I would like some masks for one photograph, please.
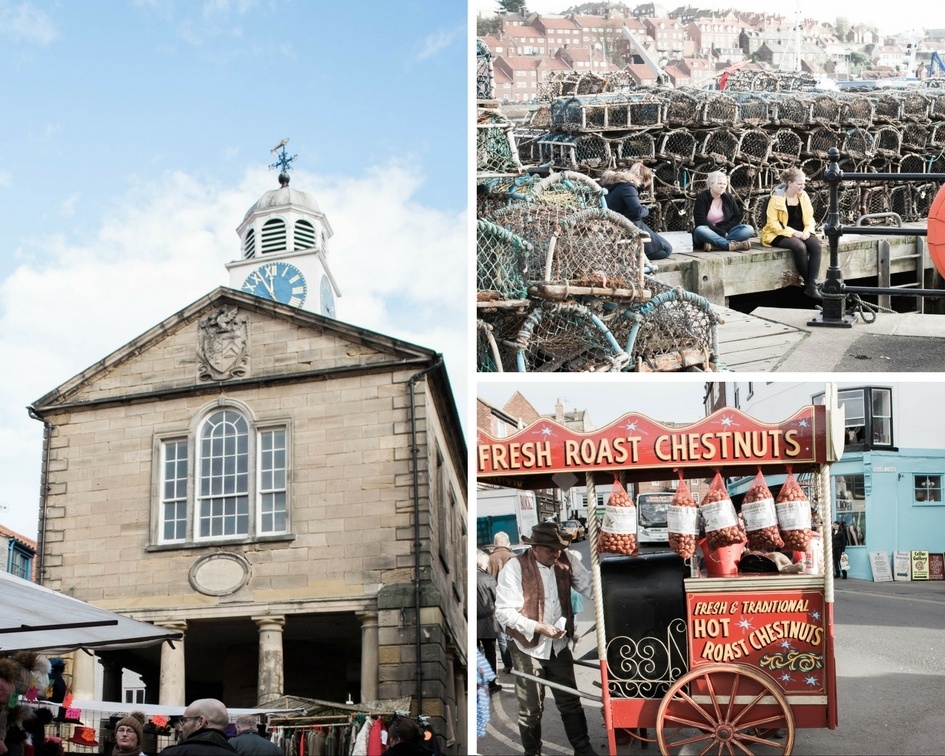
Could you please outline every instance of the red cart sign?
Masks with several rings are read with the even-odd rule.
[[[760,422],[736,409],[723,409],[690,426],[670,427],[638,414],[628,414],[602,429],[583,434],[547,419],[540,420],[511,436],[497,440],[480,432],[477,447],[477,474],[481,478],[528,474],[550,474],[581,471],[616,471],[634,467],[709,467],[721,465],[793,464],[824,463],[827,457],[824,407],[811,405],[803,408],[787,421],[773,424]]]
[[[693,669],[702,664],[735,662],[756,667],[769,675],[786,693],[822,693],[826,692],[825,671],[826,637],[823,592],[779,589],[775,592],[742,592],[691,594],[686,597],[690,630],[690,664]]]

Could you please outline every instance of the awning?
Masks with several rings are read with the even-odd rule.
[[[155,645],[163,641],[180,639],[182,634],[106,610],[0,571],[0,654],[24,650],[65,652],[79,648],[107,650]]]

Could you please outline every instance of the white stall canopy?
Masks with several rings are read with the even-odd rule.
[[[25,650],[65,652],[79,648],[106,650],[146,646],[181,638],[182,634],[106,610],[0,571],[0,654]]]

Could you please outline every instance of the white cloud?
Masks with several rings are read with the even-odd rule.
[[[27,405],[169,316],[229,280],[223,264],[239,257],[239,241],[235,229],[252,203],[273,184],[272,173],[255,169],[235,188],[212,185],[182,173],[167,174],[156,182],[143,182],[108,209],[93,239],[78,245],[57,237],[30,240],[48,253],[41,259],[17,266],[0,284],[0,353],[4,354],[4,370],[0,372],[0,473],[8,500],[1,516],[3,523],[27,536],[35,535],[43,426],[27,416]],[[422,180],[405,165],[390,164],[363,176],[342,178],[295,174],[292,184],[314,195],[330,221],[335,235],[329,243],[329,263],[343,293],[338,302],[338,319],[444,353],[461,413],[465,411],[466,371],[466,214],[431,210],[413,197]]]
[[[30,2],[13,3],[0,0],[0,35],[16,42],[38,43],[43,46],[47,46],[59,37],[59,32],[49,15],[45,12],[36,8]]]
[[[421,47],[416,56],[418,60],[425,60],[434,56],[442,50],[450,46],[456,39],[465,40],[466,30],[465,25],[448,30],[440,29],[433,33],[425,37],[422,41]]]

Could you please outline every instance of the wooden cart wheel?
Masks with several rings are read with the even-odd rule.
[[[656,722],[658,744],[662,754],[696,753],[701,754],[750,754],[756,752],[788,754],[792,752],[795,735],[794,719],[789,704],[778,686],[765,674],[751,667],[737,664],[712,664],[698,667],[677,680],[662,699]]]

